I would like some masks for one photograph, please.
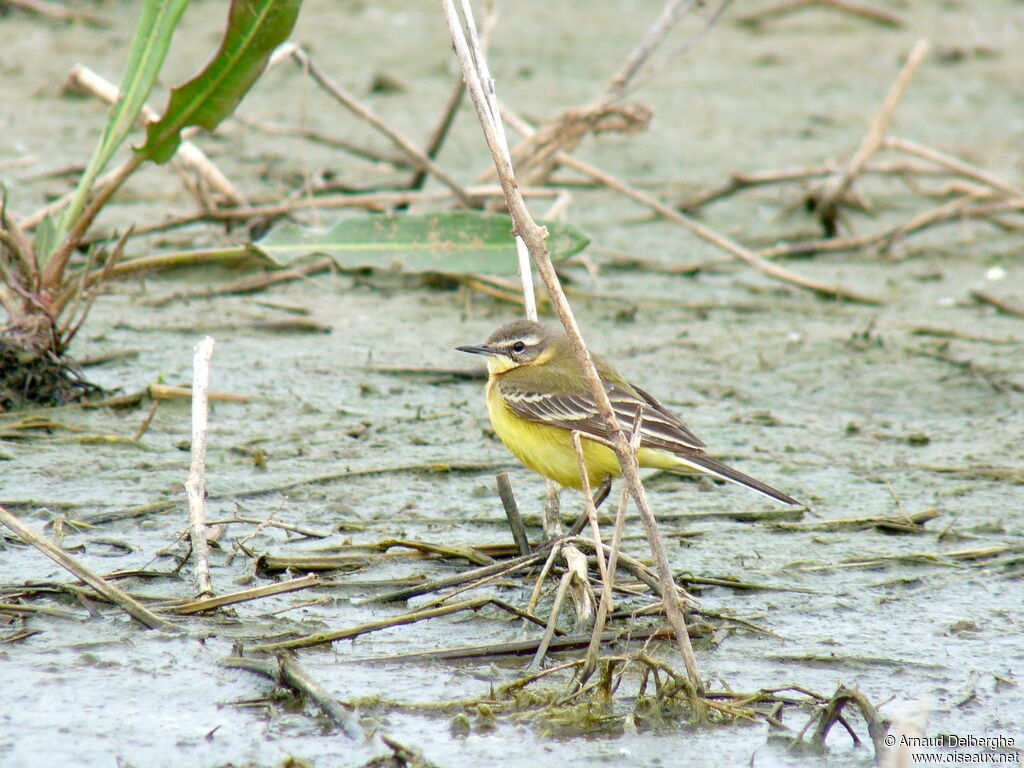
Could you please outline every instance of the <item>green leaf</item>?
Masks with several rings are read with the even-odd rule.
[[[120,87],[121,97],[112,108],[103,134],[78,184],[71,202],[61,218],[59,235],[52,240],[54,246],[74,224],[82,212],[95,182],[132,129],[151,92],[168,52],[174,31],[190,0],[145,0],[134,34]],[[40,253],[50,253],[48,248]]]
[[[47,259],[59,241],[58,223],[53,215],[47,214],[40,222],[36,228],[33,239],[33,249],[40,260],[42,266],[44,266]]]
[[[232,0],[226,32],[219,51],[200,73],[183,85],[173,90],[162,119],[148,124],[146,144],[137,150],[143,157],[162,163],[170,159],[181,142],[180,133],[184,128],[195,125],[211,130],[232,113],[246,93],[263,71],[274,49],[288,38],[294,26],[302,0]]]
[[[505,215],[461,211],[440,214],[375,216],[342,219],[326,230],[313,229],[290,223],[274,229],[252,246],[281,266],[289,265],[307,255],[320,254],[331,256],[339,266],[346,268],[370,267],[399,269],[414,272],[476,272],[496,275],[517,273],[518,265],[511,219]],[[563,260],[584,249],[590,240],[574,226],[558,222],[539,222],[549,229],[548,248],[553,261]]]

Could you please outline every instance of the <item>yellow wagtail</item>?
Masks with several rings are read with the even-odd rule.
[[[565,487],[582,489],[578,458],[571,435],[574,430],[580,434],[589,483],[593,489],[622,473],[604,425],[569,340],[563,332],[528,320],[518,320],[499,327],[482,345],[457,347],[458,351],[486,355],[489,377],[486,389],[488,411],[492,425],[503,443],[524,465]],[[641,408],[639,466],[688,474],[703,473],[742,485],[786,504],[799,505],[793,498],[706,455],[704,443],[654,397],[626,381],[610,364],[593,354],[593,360],[619,422],[628,435]]]

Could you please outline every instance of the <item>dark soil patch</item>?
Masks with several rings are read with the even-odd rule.
[[[26,349],[9,339],[0,339],[0,413],[31,407],[57,406],[79,401],[102,392],[99,387],[87,381],[70,358],[57,356],[49,352],[38,352]]]

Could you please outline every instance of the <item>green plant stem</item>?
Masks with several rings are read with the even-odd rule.
[[[146,158],[138,154],[134,154],[118,170],[107,186],[100,190],[83,212],[57,249],[51,256],[45,265],[40,283],[40,292],[45,296],[55,296],[60,290],[63,282],[64,272],[72,252],[76,249],[95,219],[106,204],[132,173],[140,167]]]

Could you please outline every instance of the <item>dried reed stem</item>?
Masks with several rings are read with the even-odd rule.
[[[602,640],[606,621],[613,608],[613,597],[612,592],[629,498],[628,492],[624,491],[616,516],[612,543],[605,568],[607,576],[603,581],[603,590],[590,642],[587,651],[585,665],[581,668],[578,678],[578,683],[581,687],[596,668],[599,650]],[[642,409],[638,408],[630,439],[630,448],[634,461],[640,446]],[[595,552],[599,565],[604,562],[602,542],[597,532],[596,508],[592,522],[595,539]],[[580,448],[580,455],[582,461],[582,452]]]
[[[836,285],[830,285],[794,273],[777,264],[770,262],[736,242],[682,213],[658,199],[629,185],[617,178],[563,151],[559,151],[553,156],[558,163],[579,171],[594,180],[642,204],[667,219],[681,225],[702,239],[746,262],[756,270],[768,277],[800,287],[822,295],[844,299],[853,302],[876,305],[882,303],[879,299]],[[505,109],[504,113],[515,128],[527,136],[533,135],[534,128]]]
[[[910,140],[888,136],[881,141],[884,148],[897,150],[927,160],[953,172],[975,180],[1013,197],[1024,197],[1024,191],[1006,180],[955,157]]]
[[[469,50],[464,31],[452,0],[441,0],[442,5],[458,57],[505,195],[506,203],[515,223],[516,232],[527,246],[576,354],[623,471],[624,478],[639,509],[647,538],[656,562],[666,612],[694,690],[698,693],[704,691],[665,550],[641,482],[637,466],[630,452],[629,444],[619,424],[548,254],[546,244],[547,231],[534,222],[518,189],[508,153],[490,117],[492,109],[483,89],[479,70]],[[690,702],[699,718],[703,716],[704,708],[698,696],[693,695]],[[466,25],[471,27],[471,11],[467,2],[463,0],[462,5]]]
[[[464,80],[469,90],[480,120],[492,133],[495,140],[487,142],[491,152],[501,154],[505,165],[512,175],[511,157],[495,87],[477,31],[469,0],[461,0],[464,28],[452,23],[456,15],[453,3],[449,0],[442,0],[459,59],[462,64]],[[525,304],[524,308],[527,319],[537,321],[537,314],[531,267],[532,248],[528,248],[522,233],[515,231],[517,254]],[[459,40],[454,40],[455,30],[459,30]],[[507,189],[502,182],[507,204]]]
[[[215,341],[207,335],[195,348],[193,366],[191,462],[189,476],[185,486],[188,497],[190,516],[190,538],[195,561],[194,575],[197,595],[213,596],[213,589],[209,563],[209,548],[206,535],[205,502],[206,487],[205,482],[209,401],[208,394],[210,375],[209,365]]]
[[[499,494],[512,534],[518,553],[522,556],[531,554],[531,550],[523,522],[506,472],[501,472],[496,476],[496,480]]]
[[[466,207],[473,207],[473,202],[463,187],[410,140],[388,124],[373,111],[361,103],[351,94],[332,79],[317,66],[308,53],[298,46],[293,45],[280,50],[289,54],[313,79],[325,91],[354,114],[368,123],[384,134],[402,151],[407,154],[416,166],[428,172],[451,190]]]
[[[830,235],[835,229],[835,220],[839,203],[860,174],[866,163],[879,149],[889,128],[894,112],[901,101],[911,80],[925,57],[929,46],[927,40],[921,38],[914,46],[897,78],[891,87],[881,108],[870,124],[860,146],[841,173],[827,182],[817,201],[817,212]]]
[[[192,614],[211,610],[225,606],[314,587],[320,585],[321,580],[318,574],[311,573],[306,576],[248,589],[217,597],[190,601],[170,608],[175,614]]]
[[[46,555],[87,584],[106,599],[119,606],[134,618],[149,628],[167,628],[172,626],[151,611],[125,592],[104,580],[101,576],[80,563],[59,546],[26,524],[2,507],[0,507],[0,522],[11,530],[26,542]]]

